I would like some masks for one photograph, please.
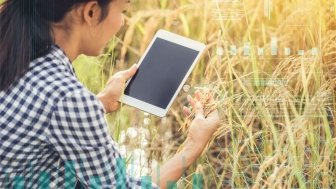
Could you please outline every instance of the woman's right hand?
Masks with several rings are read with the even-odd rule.
[[[213,110],[209,114],[205,115],[204,108],[200,100],[206,98],[206,101],[213,105],[214,102],[213,97],[208,94],[203,94],[199,91],[195,91],[195,98],[192,98],[189,94],[187,99],[193,110],[190,110],[186,107],[183,109],[186,115],[190,116],[193,111],[194,117],[189,128],[187,143],[193,150],[197,155],[201,154],[214,133],[218,128],[220,123],[220,119],[218,111],[216,107],[211,109]]]

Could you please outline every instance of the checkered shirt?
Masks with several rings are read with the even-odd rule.
[[[12,84],[8,90],[0,92],[0,188],[73,188],[78,181],[87,188],[158,188],[146,177],[139,179],[133,178],[126,173],[124,159],[120,154],[115,143],[109,135],[102,105],[95,95],[86,89],[77,79],[70,61],[62,49],[54,45],[46,56],[38,58],[30,63],[29,69],[25,75]]]

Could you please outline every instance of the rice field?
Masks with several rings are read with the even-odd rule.
[[[118,112],[107,116],[112,137],[120,144],[120,149],[127,158],[128,168],[131,174],[144,176],[158,169],[160,164],[176,153],[186,137],[189,120],[182,114],[182,108],[186,103],[186,96],[193,93],[196,89],[203,90],[210,89],[216,98],[216,103],[220,112],[222,121],[221,126],[203,154],[193,166],[188,169],[181,180],[175,184],[176,188],[192,188],[194,173],[202,174],[204,188],[218,189],[227,188],[336,188],[336,133],[335,116],[336,42],[336,1],[328,0],[263,0],[257,1],[228,0],[133,0],[129,12],[125,14],[126,25],[118,35],[112,40],[102,56],[97,58],[81,56],[74,63],[78,77],[94,93],[102,89],[109,76],[119,70],[125,69],[137,62],[157,30],[161,28],[207,43],[207,49],[203,56],[165,118],[161,119],[124,105]]]

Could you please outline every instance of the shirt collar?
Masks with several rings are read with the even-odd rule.
[[[65,52],[61,47],[56,44],[53,44],[51,47],[51,53],[54,57],[55,58],[59,59],[62,64],[66,66],[71,73],[75,76],[76,76],[76,74],[71,62],[71,61],[68,57]]]

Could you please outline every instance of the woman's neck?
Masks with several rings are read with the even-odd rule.
[[[63,27],[60,25],[54,25],[53,27],[54,41],[59,47],[63,49],[67,56],[70,60],[71,62],[74,60],[81,54],[80,49],[80,35],[78,32],[74,32],[77,30],[68,30]]]

